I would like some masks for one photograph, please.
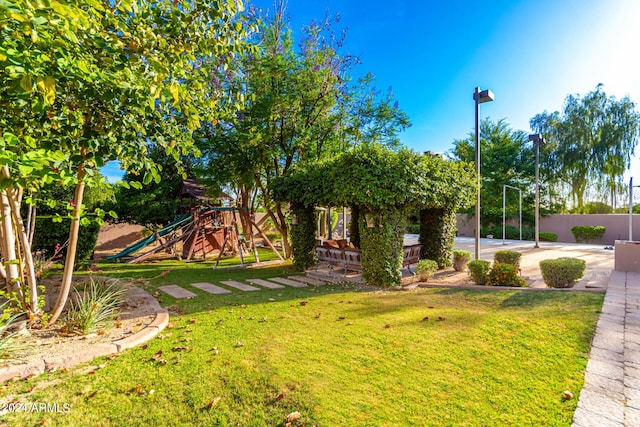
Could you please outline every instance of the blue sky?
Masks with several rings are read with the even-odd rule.
[[[512,128],[529,132],[529,120],[539,112],[560,110],[567,94],[586,94],[602,82],[605,93],[621,98],[628,95],[633,101],[640,103],[640,62],[638,58],[640,1],[636,0],[483,0],[442,1],[424,0],[288,0],[287,10],[294,33],[313,20],[321,20],[326,12],[341,15],[336,29],[347,28],[347,34],[344,51],[359,57],[363,63],[356,68],[356,74],[374,73],[381,91],[391,87],[400,107],[409,114],[413,126],[401,135],[402,142],[414,150],[444,152],[451,149],[453,140],[465,138],[474,126],[473,88],[490,89],[495,95],[495,101],[481,106],[482,118],[505,119]],[[248,4],[272,10],[273,0],[248,0]],[[640,161],[636,158],[632,167],[636,181],[640,181]]]

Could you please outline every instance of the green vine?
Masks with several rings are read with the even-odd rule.
[[[361,211],[360,221],[359,222],[362,254],[362,270],[363,278],[371,285],[383,287],[395,286],[400,284],[403,253],[403,242],[405,215],[400,211],[391,209],[384,212]]]
[[[436,208],[429,208],[420,210],[420,243],[422,246],[420,259],[431,259],[436,261],[440,269],[448,267],[452,265],[452,258],[455,236],[457,231],[456,224],[456,217],[454,212],[446,209]]]
[[[292,258],[294,267],[299,270],[303,271],[315,265],[316,261],[315,244],[316,244],[315,233],[315,216],[313,207],[304,207],[292,206],[292,218],[295,217],[296,221],[292,221],[290,236],[292,248]]]

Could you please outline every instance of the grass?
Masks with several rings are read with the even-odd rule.
[[[162,296],[163,305],[172,305],[184,314],[172,317],[172,327],[144,346],[115,357],[98,359],[92,368],[53,373],[4,386],[3,396],[22,402],[70,403],[70,413],[17,413],[4,415],[2,420],[17,425],[46,424],[60,426],[88,425],[103,426],[135,425],[270,426],[284,425],[287,414],[298,411],[303,415],[293,426],[397,426],[570,425],[578,399],[562,400],[562,390],[580,391],[589,347],[603,298],[601,294],[573,292],[552,292],[421,289],[409,292],[359,291],[346,284],[304,289],[291,288],[213,296],[186,285],[191,281],[241,280],[248,277],[271,277],[293,273],[288,265],[244,270],[211,271],[211,263],[164,262],[138,266],[100,264],[104,274],[152,278],[171,267],[171,272],[143,283],[150,292],[162,284],[179,284],[200,295],[195,299],[178,301]]]

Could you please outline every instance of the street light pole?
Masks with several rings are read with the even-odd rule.
[[[480,158],[480,123],[479,119],[480,115],[480,104],[494,100],[494,94],[489,90],[485,90],[481,91],[479,87],[476,87],[473,96],[475,103],[475,159],[476,167],[477,187],[475,211],[475,260],[479,260],[480,246],[480,189],[481,185]]]
[[[541,136],[541,134],[533,134],[529,136],[529,140],[534,142],[535,148],[535,243],[534,248],[539,248],[539,150],[540,144],[544,144],[546,142],[544,137]]]

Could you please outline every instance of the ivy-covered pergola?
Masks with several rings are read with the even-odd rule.
[[[394,151],[380,145],[372,144],[358,146],[329,160],[297,167],[272,182],[271,188],[276,200],[290,203],[292,217],[291,238],[294,267],[303,270],[315,265],[315,206],[351,207],[350,237],[352,243],[362,251],[362,276],[369,284],[380,286],[394,286],[400,284],[403,252],[403,238],[407,213],[413,210],[420,210],[420,242],[422,246],[421,257],[435,260],[441,268],[451,265],[452,252],[456,230],[455,213],[458,208],[471,206],[475,192],[475,183],[472,169],[468,164],[451,162],[436,156],[421,155],[408,149]]]

